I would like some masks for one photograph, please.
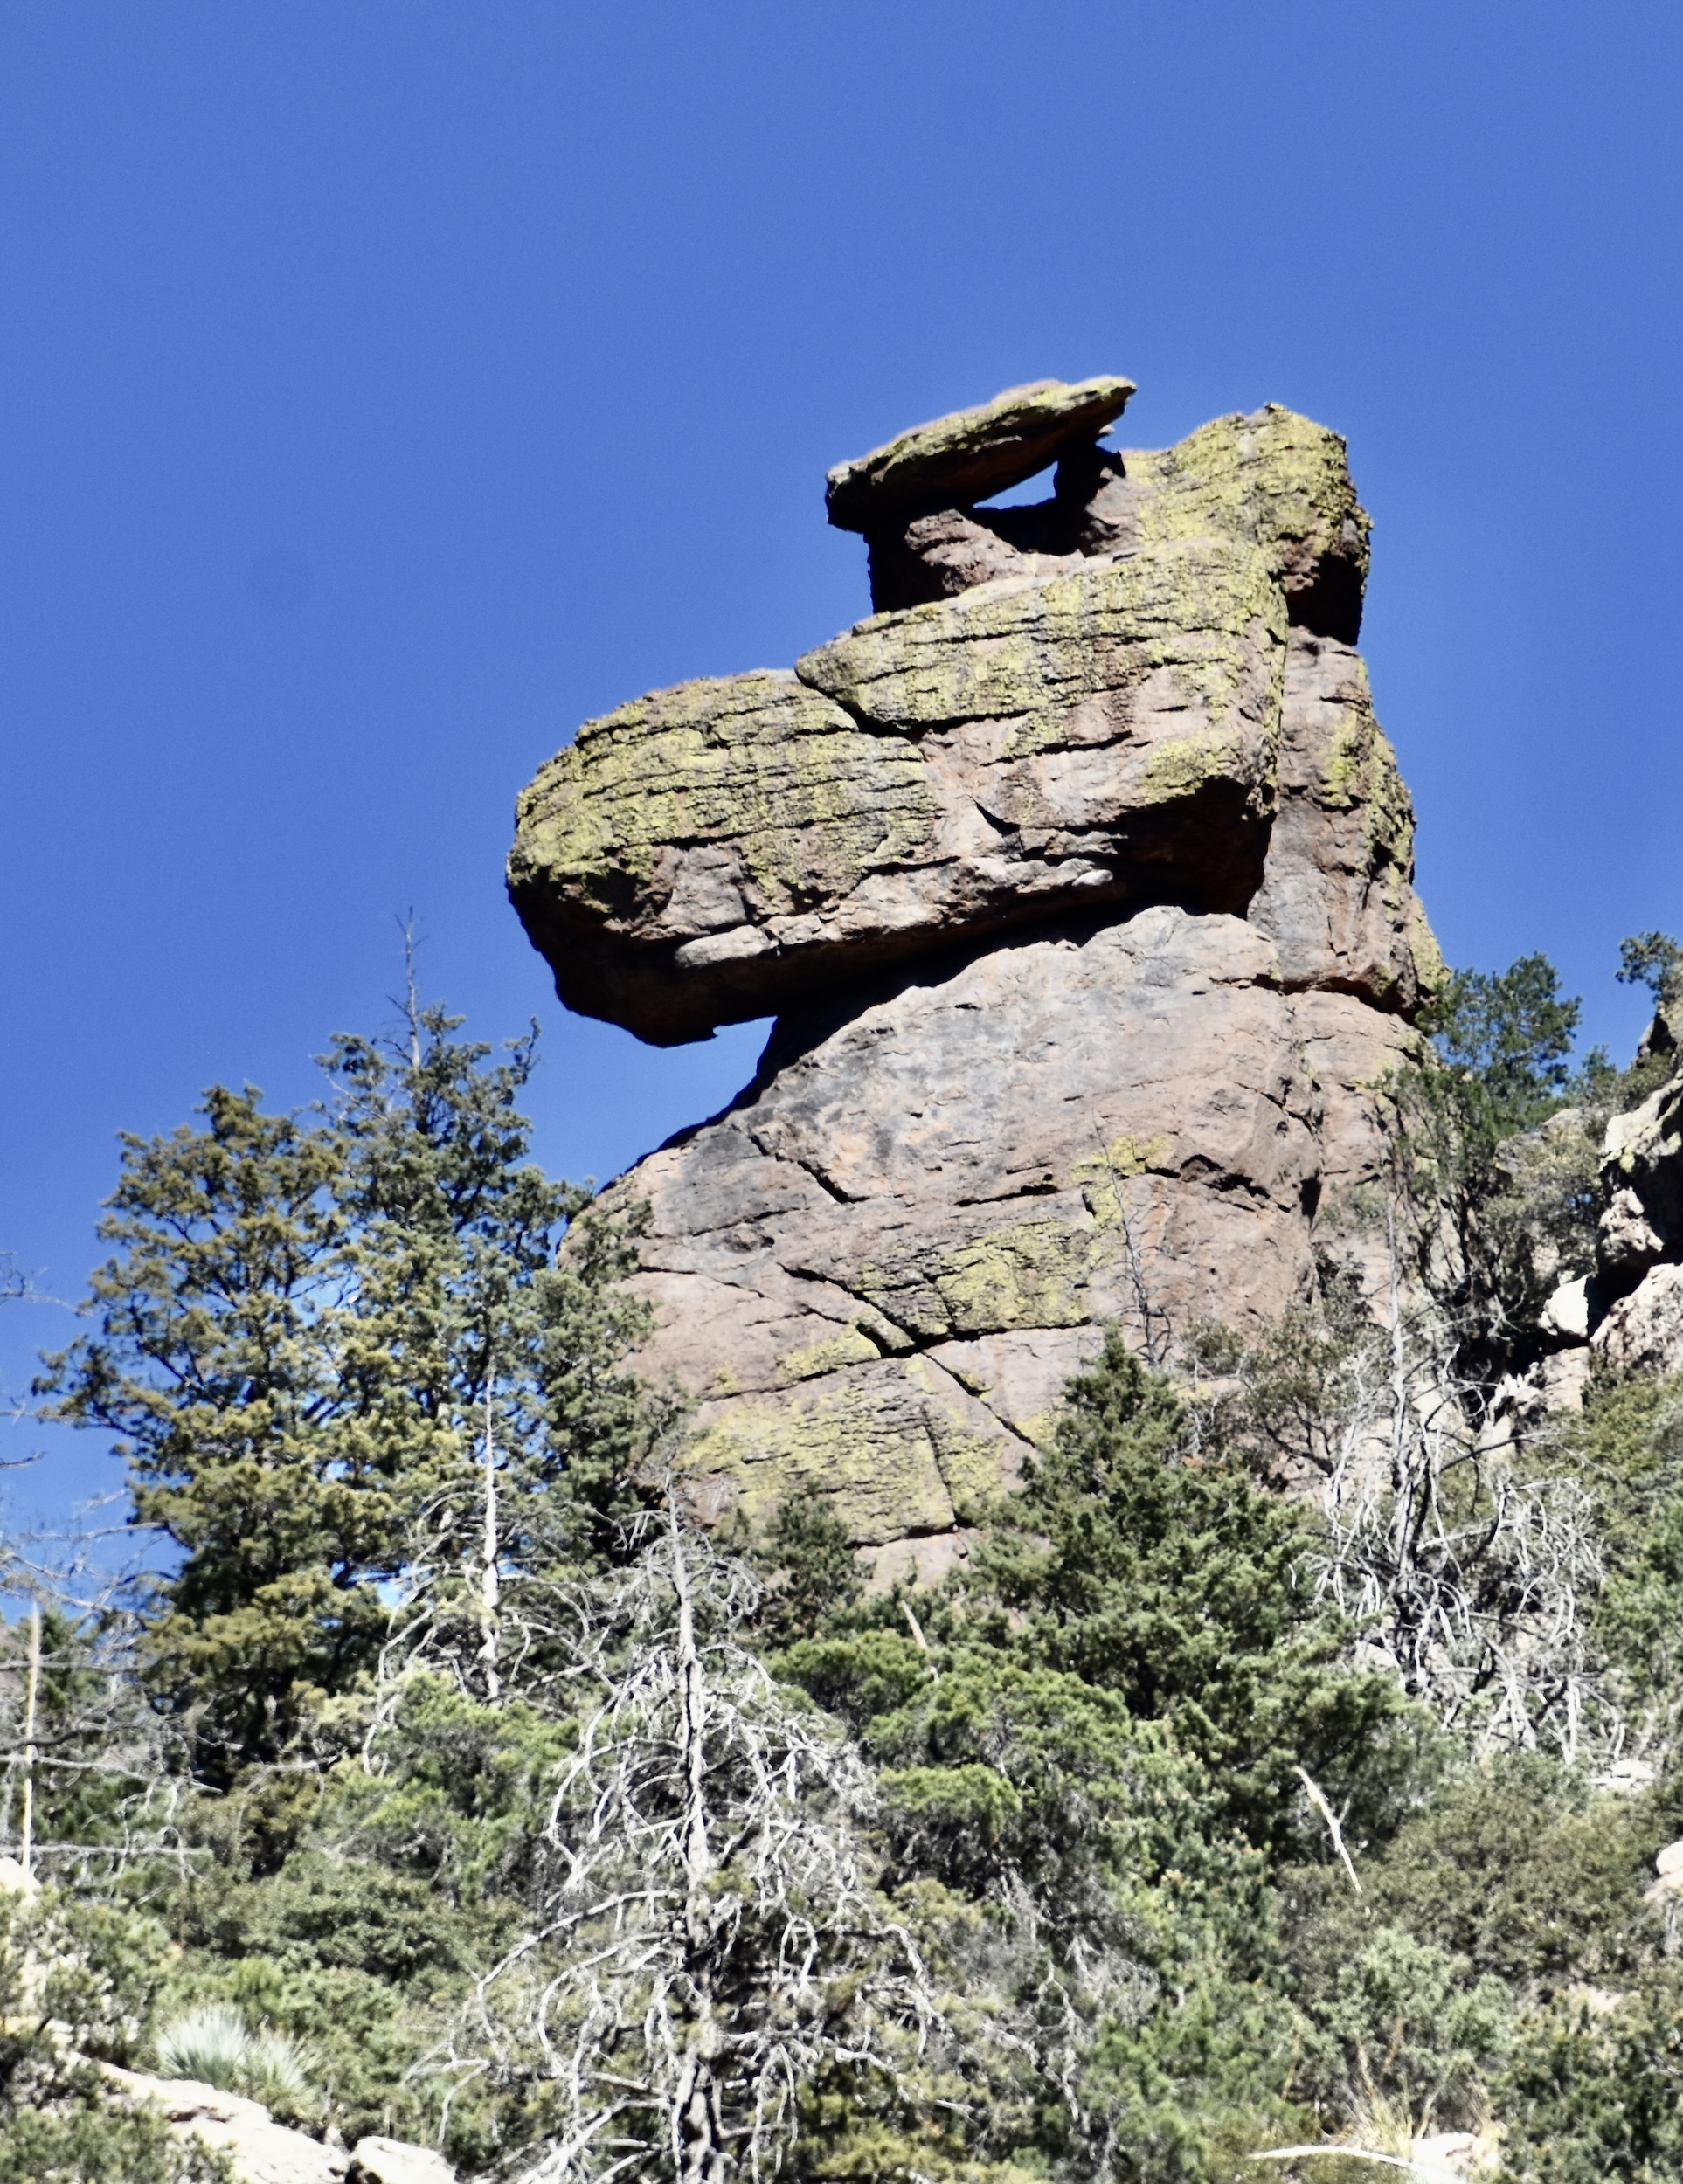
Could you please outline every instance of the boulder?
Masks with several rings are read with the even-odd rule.
[[[177,2139],[196,2139],[225,2156],[237,2184],[454,2184],[455,2168],[434,2151],[384,2137],[364,2138],[350,2153],[274,2122],[267,2105],[198,2081],[163,2078],[106,2064],[101,2066],[106,2079],[126,2101],[159,2110]]]
[[[1285,591],[1292,622],[1319,633],[1354,645],[1359,632],[1369,558],[1370,520],[1356,497],[1343,439],[1306,418],[1272,404],[1253,413],[1217,418],[1166,451],[1125,451],[1117,460],[1119,473],[1095,490],[1079,541],[1083,552],[1128,552],[1176,539],[1214,535],[1232,537],[1261,551]]]
[[[1539,1317],[1543,1334],[1563,1345],[1583,1344],[1589,1337],[1591,1311],[1589,1278],[1581,1276],[1562,1282],[1550,1296]]]
[[[657,1311],[642,1369],[687,1384],[698,1397],[689,1468],[698,1507],[716,1518],[736,1506],[759,1518],[798,1486],[820,1492],[862,1546],[950,1532],[976,1504],[1013,1480],[1073,1372],[1113,1317],[1153,1348],[1209,1316],[1256,1332],[1312,1289],[1316,1226],[1375,1168],[1382,1149],[1370,1085],[1409,1047],[1406,1025],[1342,992],[1285,992],[1273,946],[1243,920],[1159,906],[1121,919],[1053,924],[888,978],[862,994],[780,1020],[755,1081],[727,1113],[648,1158],[608,1193],[609,1206],[648,1201],[639,1285]]]
[[[566,1005],[667,1045],[801,1004],[894,961],[1081,904],[1168,898],[1206,909],[1242,909],[1259,884],[1274,802],[1286,628],[1280,595],[1256,553],[1221,539],[1188,539],[1044,580],[1021,580],[868,622],[801,659],[793,676],[761,673],[658,692],[587,725],[522,797],[509,890]]]
[[[838,465],[828,473],[826,501],[829,522],[839,527],[864,532],[895,513],[920,507],[958,505],[983,501],[1028,479],[1054,463],[1071,446],[1094,440],[1120,416],[1135,387],[1128,380],[1110,376],[1071,384],[1048,379],[1006,390],[986,404],[911,429],[870,453]]]
[[[1601,1173],[1607,1206],[1601,1223],[1598,1247],[1600,1268],[1615,1287],[1628,1289],[1659,1259],[1683,1256],[1683,1075],[1663,1085],[1631,1113],[1615,1116],[1609,1123]]]
[[[1668,1373],[1683,1370],[1683,1265],[1665,1262],[1650,1268],[1634,1290],[1616,1303],[1598,1325],[1591,1340],[1591,1351],[1609,1367],[1617,1372],[1651,1371]]]
[[[197,2081],[165,2079],[106,2066],[105,2076],[127,2099],[160,2110],[177,2139],[196,2139],[225,2156],[237,2184],[345,2184],[348,2155],[303,2133],[275,2123],[263,2104]]]

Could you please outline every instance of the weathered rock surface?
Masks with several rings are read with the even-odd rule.
[[[435,2151],[385,2138],[364,2139],[349,2153],[276,2122],[263,2104],[199,2081],[164,2078],[105,2065],[105,2077],[127,2102],[160,2111],[177,2139],[196,2139],[225,2156],[238,2184],[454,2184],[455,2168]]]
[[[1040,574],[1086,559],[1116,557],[1187,537],[1224,536],[1261,552],[1285,592],[1292,623],[1353,644],[1358,635],[1369,555],[1369,522],[1356,496],[1340,437],[1276,404],[1255,411],[1216,419],[1167,451],[1071,449],[1058,465],[1052,497],[1040,503],[1001,508],[953,505],[885,519],[868,529],[873,603],[880,610],[904,608],[1011,575]]]
[[[1615,1116],[1607,1127],[1600,1174],[1603,1206],[1598,1226],[1596,1275],[1583,1286],[1589,1352],[1601,1365],[1616,1372],[1683,1370],[1683,1075],[1679,1075],[1628,1114]],[[1669,1052],[1663,1013],[1658,1045],[1651,1028],[1646,1052]]]
[[[1358,636],[1369,558],[1370,521],[1356,497],[1342,438],[1292,412],[1271,404],[1255,413],[1218,418],[1165,452],[1128,451],[1118,460],[1121,472],[1097,487],[1081,536],[1082,551],[1118,553],[1175,539],[1203,536],[1229,536],[1252,545],[1264,556],[1285,594],[1292,622],[1317,632],[1353,644]]]
[[[454,2184],[455,2170],[438,2152],[382,2136],[371,2136],[359,2140],[351,2153],[346,2184]]]
[[[828,474],[826,501],[829,522],[842,528],[866,531],[884,516],[908,508],[980,501],[1023,481],[1058,460],[1066,448],[1092,440],[1119,418],[1136,388],[1124,377],[1100,377],[1072,384],[1047,380],[1006,390],[986,404],[910,430],[864,457],[838,465]]]
[[[1278,771],[1278,798],[1260,889],[1249,905],[1249,921],[1274,942],[1286,986],[1358,992],[1377,1006],[1411,1015],[1442,975],[1442,962],[1412,885],[1414,814],[1390,746],[1375,718],[1365,663],[1349,646],[1294,628],[1288,650]]]
[[[1348,1243],[1340,1220],[1383,1155],[1378,1083],[1411,1047],[1410,1019],[1442,970],[1412,887],[1413,814],[1354,649],[1368,536],[1337,436],[1272,408],[1218,421],[1164,454],[1114,456],[1086,439],[1063,446],[1054,500],[1037,508],[917,507],[918,495],[981,490],[952,452],[980,446],[974,417],[908,437],[920,482],[884,460],[844,468],[876,570],[885,538],[935,589],[805,654],[792,674],[754,674],[655,694],[585,727],[523,798],[510,890],[565,999],[661,1042],[702,1036],[717,1022],[779,1012],[756,1078],[726,1112],[641,1161],[608,1195],[651,1208],[638,1278],[657,1310],[643,1369],[682,1382],[695,1396],[694,1489],[706,1508],[763,1513],[800,1485],[822,1492],[885,1567],[932,1573],[965,1552],[966,1512],[1012,1478],[1105,1320],[1153,1346],[1205,1317],[1256,1330],[1313,1290],[1319,1251]]]
[[[1614,1304],[1596,1330],[1592,1347],[1605,1365],[1619,1372],[1644,1370],[1669,1372],[1683,1368],[1683,1265],[1672,1262],[1652,1265],[1633,1291]]]
[[[945,1531],[1015,1471],[1104,1319],[1142,1331],[1142,1297],[1158,1335],[1210,1316],[1254,1330],[1312,1291],[1316,1212],[1370,1171],[1379,1151],[1369,1085],[1408,1046],[1407,1026],[1340,992],[1284,992],[1271,943],[1242,920],[1160,906],[1111,923],[1055,927],[906,975],[872,995],[780,1023],[755,1082],[727,1114],[641,1162],[609,1197],[650,1202],[642,1280],[661,1322],[646,1364],[677,1376],[699,1395],[692,1466],[717,1514],[738,1501],[759,1515],[798,1484],[825,1493],[862,1544]]]
[[[1601,1177],[1610,1204],[1601,1227],[1601,1259],[1603,1270],[1616,1281],[1636,1276],[1659,1258],[1683,1256],[1683,1078],[1682,1075],[1662,1086],[1631,1113],[1614,1117],[1609,1127]]]
[[[766,674],[683,685],[588,724],[523,795],[509,890],[568,1005],[668,1044],[795,1005],[897,958],[1081,902],[1168,898],[1241,910],[1258,883],[1274,801],[1286,631],[1280,596],[1256,553],[1220,540],[1188,540],[1043,581],[1021,580],[864,624],[800,660],[795,679]]]

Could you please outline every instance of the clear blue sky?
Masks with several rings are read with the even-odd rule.
[[[1610,978],[1623,934],[1683,924],[1679,346],[1683,13],[1666,4],[1067,4],[1062,0],[845,0],[847,4],[251,0],[22,0],[0,12],[0,655],[5,843],[0,1240],[61,1296],[79,1294],[120,1129],[166,1129],[218,1077],[301,1100],[329,1033],[379,1023],[399,978],[394,913],[416,908],[428,979],[495,1038],[542,1017],[548,1057],[534,1099],[546,1165],[603,1178],[734,1090],[758,1050],[752,1027],[670,1054],[562,1014],[502,895],[515,791],[585,716],[682,676],[783,663],[866,610],[862,548],[822,522],[823,470],[904,425],[1031,377],[1124,371],[1139,383],[1125,438],[1160,445],[1219,411],[1278,399],[1343,431],[1377,529],[1365,647],[1421,816],[1421,887],[1451,960],[1489,967],[1541,947],[1586,999],[1589,1032],[1628,1051],[1643,1011]],[[62,1441],[8,1490],[14,1512],[60,1509],[105,1474],[92,1446]],[[0,1324],[11,1382],[71,1324],[45,1306]]]

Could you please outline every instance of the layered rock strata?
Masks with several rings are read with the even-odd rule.
[[[582,729],[523,798],[509,889],[566,1002],[665,1044],[773,1011],[779,1019],[754,1080],[727,1111],[642,1161],[609,1196],[650,1206],[640,1279],[657,1313],[645,1368],[679,1379],[696,1398],[693,1476],[709,1505],[766,1510],[798,1486],[828,1494],[862,1545],[951,1540],[969,1510],[1013,1477],[1101,1322],[1118,1319],[1153,1350],[1202,1317],[1255,1328],[1312,1292],[1320,1251],[1382,1152],[1377,1082],[1403,1053],[1437,957],[1412,888],[1412,812],[1354,648],[1368,535],[1336,436],[1278,409],[1218,421],[1161,454],[1112,453],[1097,442],[1127,382],[1019,390],[830,473],[832,518],[866,534],[877,582],[885,538],[928,596],[879,612],[779,674],[752,674],[655,693]],[[1051,501],[995,511],[961,499],[1056,459]],[[994,543],[969,562],[949,549],[968,528]]]

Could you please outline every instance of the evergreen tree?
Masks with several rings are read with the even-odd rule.
[[[1013,1652],[1119,1696],[1135,1719],[1162,1721],[1218,1787],[1219,1809],[1254,1842],[1278,1844],[1290,1838],[1300,1765],[1347,1795],[1380,1794],[1399,1704],[1389,1681],[1347,1667],[1350,1631],[1316,1596],[1312,1566],[1319,1535],[1306,1507],[1259,1484],[1244,1463],[1216,1446],[1190,1452],[1182,1401],[1167,1381],[1147,1372],[1113,1327],[1093,1368],[1070,1380],[1049,1453],[1035,1465],[1021,1499],[1003,1515],[982,1573],[1000,1606]]]
[[[1569,1057],[1582,1004],[1560,993],[1557,972],[1544,956],[1532,954],[1499,973],[1455,971],[1421,1019],[1431,1045],[1386,1082],[1396,1109],[1389,1225],[1407,1274],[1439,1308],[1448,1340],[1451,1365],[1476,1413],[1506,1372],[1528,1361],[1525,1345],[1554,1275],[1553,1263],[1517,1205],[1513,1145],[1565,1104],[1571,1082]],[[1599,1054],[1587,1066],[1591,1077],[1604,1072]],[[1567,1185],[1569,1200],[1583,1196]]]
[[[93,1276],[88,1309],[96,1330],[52,1358],[38,1386],[59,1417],[111,1432],[128,1461],[136,1523],[162,1531],[181,1559],[156,1585],[144,1645],[146,1676],[157,1699],[195,1721],[200,1766],[218,1778],[282,1752],[308,1709],[371,1673],[391,1635],[393,1600],[424,1600],[428,1637],[495,1689],[502,1681],[503,1581],[562,1558],[599,1552],[644,1428],[639,1387],[619,1363],[641,1322],[617,1281],[629,1263],[625,1233],[589,1216],[587,1190],[549,1182],[526,1158],[530,1130],[517,1104],[535,1059],[530,1037],[493,1064],[488,1047],[456,1040],[459,1020],[436,1008],[413,1012],[402,1043],[340,1037],[326,1060],[332,1094],[308,1114],[267,1114],[254,1089],[208,1091],[198,1123],[156,1139],[123,1138],[122,1176],[100,1227],[113,1254]],[[582,1234],[559,1265],[557,1251],[576,1223]]]

